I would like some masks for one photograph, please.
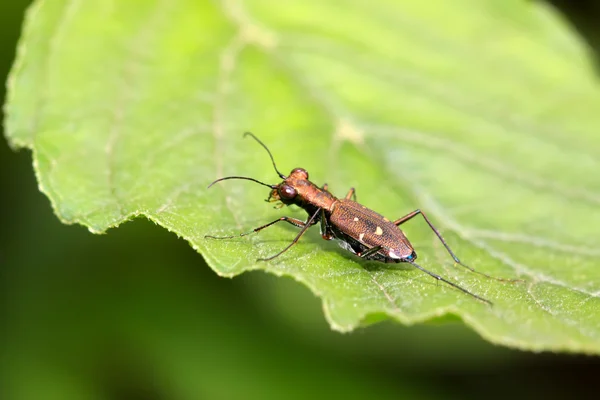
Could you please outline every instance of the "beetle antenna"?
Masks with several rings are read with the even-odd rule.
[[[288,178],[284,175],[277,169],[276,164],[272,155],[270,151],[264,143],[260,140],[253,134],[250,132],[245,132],[243,136],[245,137],[249,135],[255,139],[268,153],[271,159],[274,168],[277,173],[282,179]]]
[[[214,185],[216,183],[224,180],[235,179],[249,180],[255,182],[272,189],[276,189],[278,187],[275,185],[270,185],[253,178],[240,176],[230,176],[226,177],[220,178],[212,182],[207,188],[207,189]]]

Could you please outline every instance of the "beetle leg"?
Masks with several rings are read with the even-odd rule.
[[[278,253],[270,257],[266,258],[260,258],[256,261],[269,261],[277,257],[285,252],[295,244],[296,244],[301,237],[307,230],[311,226],[314,224],[317,217],[321,212],[322,208],[316,209],[316,211],[303,226],[301,230],[291,243]],[[274,223],[278,221],[274,221]]]
[[[327,222],[327,220],[324,209],[321,209],[321,213],[320,220],[321,225],[320,227],[322,238],[325,240],[330,240],[333,238],[333,234]]]
[[[205,235],[205,238],[218,239],[231,239],[237,237],[242,237],[254,233],[258,232],[279,222],[284,221],[289,223],[297,227],[304,228],[306,223],[300,220],[293,218],[284,216],[277,219],[269,223],[254,229],[251,231],[230,236],[218,237],[210,235]]]
[[[412,265],[420,270],[425,273],[440,281],[444,282],[449,285],[475,298],[490,305],[494,304],[488,300],[474,294],[458,285],[451,282],[436,274],[429,271],[412,261],[407,261]]]
[[[380,246],[376,246],[369,249],[364,252],[357,254],[360,257],[364,259],[369,259],[367,258],[378,252],[382,249],[382,248],[381,244]]]
[[[346,200],[351,199],[354,201],[357,201],[357,198],[355,192],[355,188],[351,187],[350,189],[345,197]]]
[[[395,225],[398,226],[408,221],[417,215],[421,215],[432,230],[444,246],[455,262],[465,268],[473,272],[494,280],[500,281],[513,282],[519,282],[523,280],[517,279],[509,279],[494,277],[478,271],[471,267],[461,262],[458,257],[454,254],[448,245],[439,232],[430,221],[424,212],[418,209],[410,213],[395,221],[394,222]]]

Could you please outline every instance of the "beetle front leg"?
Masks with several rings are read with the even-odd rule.
[[[291,248],[295,244],[298,242],[298,241],[307,230],[308,228],[316,223],[317,216],[321,213],[322,209],[319,208],[308,220],[303,226],[301,230],[294,239],[291,243],[278,253],[270,257],[266,258],[260,258],[256,261],[269,261],[279,256]],[[278,222],[277,220],[272,223]]]
[[[293,218],[284,216],[277,219],[269,223],[254,229],[252,231],[241,233],[237,235],[228,236],[220,237],[209,235],[205,235],[205,238],[218,239],[231,239],[237,237],[242,237],[254,233],[258,232],[279,222],[285,221],[297,227],[301,228],[305,227],[306,223],[300,220]]]

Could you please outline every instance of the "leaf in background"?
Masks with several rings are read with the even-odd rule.
[[[254,268],[290,276],[306,285],[322,299],[326,316],[334,329],[345,331],[388,317],[411,324],[450,313],[458,316],[490,341],[524,349],[600,352],[600,252],[597,248],[600,200],[598,114],[600,95],[583,47],[546,7],[521,1],[390,2],[290,2],[277,7],[266,1],[207,3],[165,0],[117,2],[35,2],[30,10],[9,87],[6,126],[12,146],[32,148],[39,183],[63,222],[83,224],[98,233],[141,214],[189,241],[221,276],[232,276]],[[427,211],[462,260],[490,275],[525,279],[521,284],[503,284],[457,268],[421,220],[403,226],[418,250],[421,265],[496,303],[491,308],[409,267],[362,262],[320,238],[315,228],[290,251],[271,263],[256,263],[256,258],[275,254],[291,241],[297,231],[284,226],[273,227],[256,236],[227,241],[205,240],[204,234],[236,234],[285,215],[305,218],[302,210],[274,210],[262,202],[269,191],[250,182],[228,181],[206,191],[211,180],[226,175],[245,175],[276,184],[276,176],[263,149],[240,134],[247,129],[256,133],[270,148],[283,172],[302,165],[318,185],[327,182],[337,196],[356,186],[359,202],[393,219],[419,208]]]

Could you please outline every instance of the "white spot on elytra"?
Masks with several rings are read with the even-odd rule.
[[[390,258],[396,259],[400,259],[399,255],[398,257],[397,254],[392,250],[390,250],[388,254]]]
[[[383,232],[382,233],[382,229],[378,226],[376,229],[375,234],[381,236]]]
[[[356,217],[354,217],[353,221],[357,222],[360,220]]]
[[[364,237],[364,233],[361,233],[359,236],[359,240],[362,241]]]

